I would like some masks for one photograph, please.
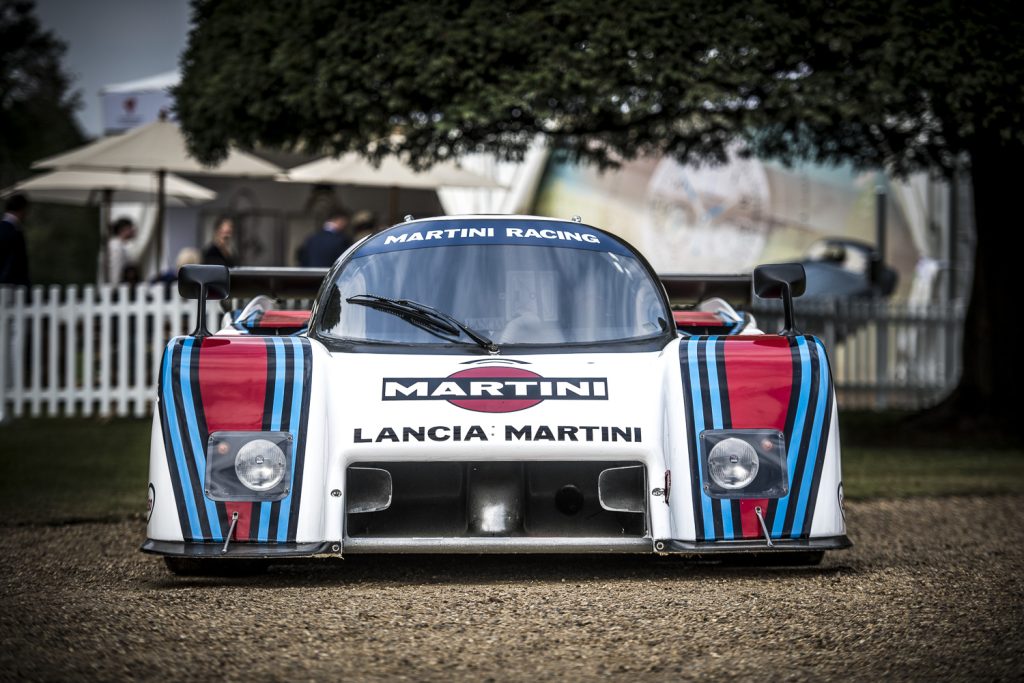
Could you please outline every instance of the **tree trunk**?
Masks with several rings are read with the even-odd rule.
[[[1005,437],[1023,433],[1018,414],[1018,398],[1024,374],[1019,337],[1012,332],[1018,323],[1018,309],[1024,284],[1017,276],[1024,270],[1023,254],[1017,246],[1024,216],[1019,200],[1024,191],[1013,170],[1024,156],[1024,146],[985,138],[971,148],[971,178],[973,184],[976,242],[972,289],[966,317],[963,341],[963,373],[958,387],[950,397],[927,416],[934,426],[959,431],[1002,430]]]

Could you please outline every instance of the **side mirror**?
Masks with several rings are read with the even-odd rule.
[[[801,296],[806,291],[806,275],[803,265],[799,263],[784,263],[763,265],[755,268],[753,276],[754,292],[761,298],[781,298],[783,302],[785,321],[785,325],[780,334],[789,336],[799,334],[795,328],[793,297]]]
[[[184,265],[179,271],[178,280],[178,292],[184,299],[198,299],[198,306],[197,327],[191,334],[198,337],[211,336],[206,324],[206,300],[222,300],[228,298],[230,291],[230,274],[227,267],[220,265]]]

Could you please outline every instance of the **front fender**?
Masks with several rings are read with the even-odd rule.
[[[833,386],[827,357],[822,343],[814,336],[712,336],[683,338],[679,345],[679,358],[685,413],[685,447],[675,447],[670,455],[671,471],[685,474],[672,496],[673,539],[698,543],[765,538],[756,510],[760,510],[771,539],[788,540],[844,536],[845,528],[839,500],[841,480],[839,438]],[[788,482],[787,494],[777,498],[716,498],[705,492],[700,436],[704,430],[757,429],[777,430],[784,433]]]
[[[236,513],[234,542],[291,543],[322,534],[323,419],[318,419],[310,441],[310,422],[314,356],[311,341],[300,337],[176,337],[168,343],[162,361],[151,451],[150,478],[154,503],[147,534],[151,540],[198,542],[224,542]],[[206,494],[207,444],[212,433],[219,431],[283,431],[292,434],[292,452],[287,454],[293,482],[287,496],[277,501],[247,502],[215,501]]]

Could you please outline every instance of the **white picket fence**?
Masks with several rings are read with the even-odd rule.
[[[60,286],[25,288],[0,286],[0,420],[8,416],[147,416],[157,392],[160,360],[168,338],[194,330],[196,321],[196,302],[181,299],[174,288],[158,284],[137,286]],[[918,409],[938,402],[957,384],[960,375],[963,305],[923,306],[869,302],[797,302],[797,327],[822,338],[830,356],[838,400],[842,407]],[[775,331],[781,326],[781,309],[762,301],[753,309],[762,330]],[[212,331],[219,328],[222,309],[212,302],[208,307],[208,325]],[[290,306],[309,306],[309,300],[288,302]]]
[[[883,410],[892,408],[914,410],[933,406],[947,396],[958,383],[962,370],[961,356],[965,307],[962,301],[945,304],[890,303],[885,301],[839,299],[806,301],[797,299],[795,308],[796,326],[800,331],[818,336],[827,348],[838,400],[841,407],[874,410]],[[759,301],[753,308],[760,328],[773,333],[783,326],[781,306],[774,302]]]
[[[181,299],[172,288],[159,284],[132,287],[127,285],[24,287],[0,287],[0,416],[130,416],[142,417],[148,414],[157,391],[160,359],[168,338],[194,330],[197,315],[195,302]],[[222,313],[216,305],[209,306],[209,325],[216,330]]]

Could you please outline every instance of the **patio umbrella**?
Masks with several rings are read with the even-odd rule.
[[[157,196],[159,182],[152,174],[143,172],[90,170],[65,170],[43,174],[21,182],[0,192],[4,196],[18,192],[27,194],[33,201],[78,205],[100,204],[100,242],[104,240],[107,226],[111,223],[112,205],[115,194],[118,200],[127,202],[151,200]],[[163,197],[166,204],[177,207],[190,206],[212,200],[217,196],[215,192],[169,173],[164,179]],[[101,270],[105,273],[106,263],[106,253],[104,249],[101,258]]]
[[[489,178],[461,168],[452,162],[439,163],[424,171],[417,171],[393,156],[385,157],[378,166],[356,153],[348,153],[338,158],[326,157],[291,169],[278,179],[290,182],[386,187],[390,188],[389,203],[392,223],[397,220],[398,192],[402,189],[438,189],[444,187],[484,188],[501,188],[500,184]]]
[[[487,177],[465,170],[450,162],[439,163],[427,170],[418,172],[393,156],[385,157],[378,166],[356,153],[350,153],[338,158],[325,157],[291,169],[285,175],[287,180],[295,182],[344,184],[406,188],[411,189],[435,189],[448,186],[494,188],[501,187],[498,183]]]
[[[26,194],[34,201],[78,205],[104,203],[107,198],[126,202],[149,201],[156,197],[157,189],[156,179],[151,173],[92,170],[60,170],[30,178],[0,192],[4,196],[17,192]],[[191,206],[214,199],[217,195],[213,191],[174,175],[166,175],[164,193],[166,205],[176,207]]]
[[[224,162],[214,167],[205,166],[189,155],[184,139],[177,124],[166,121],[158,121],[132,130],[120,135],[108,136],[80,148],[38,161],[33,164],[34,168],[70,170],[106,170],[147,172],[155,174],[157,182],[157,265],[161,265],[165,198],[168,173],[270,178],[279,174],[281,169],[252,155],[236,150],[231,150]]]

